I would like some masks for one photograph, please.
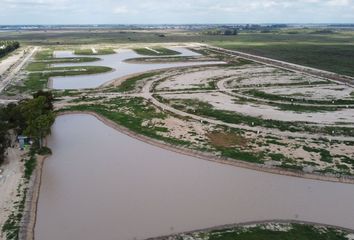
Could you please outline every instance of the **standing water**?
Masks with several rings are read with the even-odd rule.
[[[150,145],[127,136],[105,125],[90,115],[78,114],[57,117],[48,145],[53,149],[53,154],[44,164],[35,235],[35,240],[61,240],[65,239],[106,240],[118,240],[141,239],[226,224],[275,219],[293,219],[335,225],[354,229],[354,185],[317,181],[271,174],[219,164],[179,154]]]
[[[93,88],[98,87],[103,84],[122,77],[133,74],[141,73],[154,70],[179,67],[202,65],[219,64],[224,64],[224,62],[216,62],[218,61],[210,62],[184,62],[162,63],[129,63],[125,61],[129,59],[143,57],[132,50],[123,49],[114,54],[95,56],[101,59],[97,62],[75,63],[53,64],[54,67],[81,66],[102,66],[109,67],[113,69],[111,72],[89,75],[70,76],[54,77],[51,78],[52,84],[54,89],[76,89]],[[174,49],[182,54],[177,56],[198,56],[198,54],[185,48],[176,48]],[[57,51],[55,54],[56,57],[77,57],[81,55],[75,55],[69,51]]]

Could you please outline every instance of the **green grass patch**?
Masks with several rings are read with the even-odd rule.
[[[281,32],[275,33],[245,33],[228,39],[213,41],[212,44],[224,48],[241,51],[261,56],[268,57],[289,62],[325,70],[347,75],[354,76],[354,71],[352,63],[352,59],[354,58],[354,48],[353,50],[354,37],[352,34],[348,34],[344,32],[337,32],[333,34],[315,34],[300,32],[297,34],[289,34]]]
[[[74,54],[79,55],[105,55],[117,53],[112,49],[110,48],[105,48],[103,49],[95,49],[96,51],[96,53],[93,52],[92,49],[78,49],[74,51]]]
[[[289,96],[284,96],[266,93],[265,92],[254,89],[250,90],[245,92],[245,93],[253,96],[259,98],[276,101],[283,101],[297,103],[321,104],[325,105],[338,104],[344,104],[342,105],[349,104],[354,104],[354,100],[348,99],[325,100],[319,100],[307,99],[303,98],[303,99],[288,97]],[[294,105],[293,106],[289,106],[288,105],[289,110],[291,107],[296,108],[298,108],[302,110],[305,109],[305,108],[301,108],[303,106]],[[306,106],[306,108],[310,110],[315,110],[310,106]]]
[[[139,48],[133,49],[135,52],[141,55],[154,56],[164,56],[173,55],[177,55],[182,54],[178,52],[171,49],[159,47],[153,47],[155,48],[150,48],[154,50],[151,50],[147,48]]]
[[[35,57],[33,58],[36,60],[45,60],[52,59],[53,57],[53,50],[45,50],[37,52]]]
[[[129,78],[124,81],[117,87],[113,89],[113,91],[124,92],[131,91],[135,89],[136,84],[140,81],[145,79],[148,78],[158,75],[160,73],[154,72],[149,72],[151,73],[146,73],[136,76]]]
[[[272,144],[282,146],[286,146],[289,144],[283,143],[282,143],[278,141],[275,139],[270,139],[265,141],[269,144]]]
[[[189,99],[185,100],[168,100],[158,97],[159,101],[163,101],[171,105],[171,101],[173,101],[172,106],[173,107],[182,111],[192,114],[209,118],[220,120],[226,123],[238,124],[242,124],[250,126],[260,126],[268,128],[276,128],[282,131],[298,132],[303,131],[303,132],[333,134],[337,134],[349,136],[354,136],[354,128],[324,127],[307,126],[305,122],[288,122],[268,119],[264,119],[251,116],[243,115],[236,112],[215,109],[211,104],[204,102],[196,100]]]
[[[67,58],[53,58],[53,50],[44,50],[37,53],[35,57],[36,61],[29,63],[26,69],[29,73],[26,78],[22,83],[15,85],[11,86],[5,91],[8,96],[13,96],[17,94],[26,92],[31,93],[41,90],[47,87],[47,82],[50,77],[63,76],[68,76],[85,75],[103,73],[107,72],[112,70],[112,68],[101,66],[80,66],[58,67],[50,67],[50,64],[61,63],[78,63],[98,61],[100,58],[89,57]]]
[[[32,175],[32,174],[35,169],[37,165],[37,160],[34,154],[31,154],[30,158],[27,160],[25,160],[25,165],[24,163],[25,168],[24,175],[25,179],[29,180]]]
[[[354,159],[353,157],[351,158],[347,156],[343,155],[339,156],[337,156],[335,157],[339,157],[343,163],[351,164],[353,168],[354,166]]]
[[[216,149],[220,151],[222,156],[225,157],[233,159],[247,162],[260,164],[264,163],[264,155],[263,153],[259,153],[249,152],[244,150],[233,148],[217,148],[219,149]]]
[[[308,146],[303,146],[303,149],[308,152],[312,152],[319,153],[321,157],[321,161],[329,163],[332,163],[333,162],[333,158],[328,150],[324,149],[317,148],[313,148]]]
[[[185,141],[178,139],[165,137],[159,134],[159,132],[167,132],[166,128],[161,127],[157,126],[145,126],[143,123],[148,120],[155,119],[162,119],[167,116],[165,113],[156,111],[155,107],[148,106],[143,98],[116,98],[105,102],[101,104],[93,105],[82,105],[74,106],[64,109],[70,111],[70,110],[77,111],[91,111],[99,114],[139,134],[158,140],[177,145],[189,146],[190,142]]]
[[[27,71],[41,71],[46,70],[49,66],[49,64],[44,62],[32,62],[28,64],[26,68]]]
[[[112,71],[112,68],[103,66],[73,66],[69,67],[58,67],[50,68],[50,70],[51,72],[45,74],[51,77],[58,76],[70,76],[81,75],[94,74],[103,73],[107,72]]]
[[[108,72],[112,70],[112,69],[108,67],[98,66],[85,66],[83,67],[59,67],[51,68],[43,72],[29,73],[26,80],[20,85],[14,85],[9,88],[6,93],[9,94],[14,94],[20,92],[20,93],[27,92],[32,93],[43,89],[47,87],[47,84],[50,77],[65,76],[69,76],[86,75],[102,73]]]
[[[220,230],[216,230],[207,232],[202,232],[187,234],[188,239],[194,240],[198,239],[203,240],[271,240],[338,240],[347,240],[346,235],[350,234],[343,231],[332,228],[322,227],[320,228],[308,225],[298,224],[292,224],[288,225],[284,224],[278,224],[286,230],[270,229],[272,228],[267,229],[264,223],[260,225],[254,226],[245,228],[245,227],[228,228]],[[187,238],[180,236],[175,239],[181,240]]]
[[[268,156],[274,161],[281,161],[287,158],[282,154],[280,153],[269,153]]]

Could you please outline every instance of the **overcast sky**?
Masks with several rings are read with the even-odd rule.
[[[0,24],[117,24],[132,24],[137,23],[156,24],[165,23],[169,24],[174,23],[178,24],[191,23],[354,23],[354,0],[0,0]]]

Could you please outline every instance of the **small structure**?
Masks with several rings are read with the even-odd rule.
[[[25,150],[24,149],[26,142],[28,143],[28,139],[30,139],[26,136],[19,135],[17,138],[19,142],[20,148],[21,150]]]

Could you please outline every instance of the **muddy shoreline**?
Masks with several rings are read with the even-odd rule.
[[[19,239],[22,240],[34,240],[34,231],[36,222],[37,210],[38,203],[41,184],[42,176],[42,170],[44,162],[49,156],[37,156],[37,166],[29,181],[28,185],[28,189],[26,195],[25,206],[22,219],[20,224]]]
[[[275,223],[286,224],[286,223],[293,224],[301,224],[310,225],[318,227],[322,227],[333,228],[345,231],[350,233],[354,233],[354,230],[352,229],[345,228],[331,225],[322,224],[311,222],[302,221],[290,220],[268,220],[266,221],[255,221],[236,224],[230,224],[213,227],[202,229],[191,231],[173,234],[174,235],[169,235],[157,237],[155,237],[144,239],[147,240],[169,240],[171,236],[172,237],[178,235],[185,234],[189,234],[201,232],[205,232],[221,230],[229,228],[234,228],[247,226],[251,225],[255,225],[271,223]]]

